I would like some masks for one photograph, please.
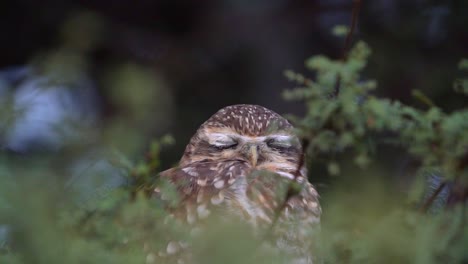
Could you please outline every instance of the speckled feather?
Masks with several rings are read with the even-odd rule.
[[[203,123],[192,138],[186,148],[183,157],[181,158],[180,165],[188,164],[198,159],[197,155],[205,155],[209,154],[204,148],[200,148],[200,143],[203,143],[200,139],[203,132],[212,130],[227,131],[250,137],[266,135],[283,131],[291,133],[293,127],[289,122],[278,114],[266,108],[256,105],[232,105],[224,108],[220,110]]]
[[[167,179],[176,186],[181,197],[180,204],[173,213],[180,219],[184,219],[188,224],[192,225],[207,217],[213,212],[229,216],[235,216],[256,226],[262,223],[265,227],[272,223],[276,213],[286,195],[287,188],[290,180],[272,172],[256,170],[243,161],[234,160],[222,162],[200,162],[184,167],[174,168],[161,173],[161,177]],[[297,219],[312,224],[318,223],[320,212],[317,193],[311,184],[304,180],[304,176],[300,176],[297,180],[302,189],[300,194],[289,199],[287,206],[281,215],[281,219],[290,219],[301,217]]]
[[[310,237],[308,232],[319,223],[321,211],[316,190],[307,180],[305,167],[300,169],[300,175],[295,176],[302,151],[300,144],[296,143],[285,149],[272,149],[259,140],[267,140],[269,136],[293,138],[295,143],[299,141],[293,132],[293,126],[285,119],[272,111],[260,106],[252,105],[234,105],[221,109],[201,125],[188,144],[178,167],[170,169],[160,174],[160,178],[168,180],[177,188],[180,198],[179,203],[169,209],[176,219],[183,221],[194,230],[198,230],[205,220],[212,216],[235,218],[248,223],[260,233],[270,227],[285,198],[287,189],[291,181],[295,180],[301,189],[298,195],[291,197],[280,213],[278,223],[273,231],[276,238],[276,246],[291,251],[297,251],[299,255],[308,255]],[[239,140],[239,148],[218,150],[211,145],[212,137],[219,134],[231,136]],[[252,164],[241,150],[243,141],[248,142],[251,140],[259,143],[258,163]],[[159,188],[155,193],[160,197]]]

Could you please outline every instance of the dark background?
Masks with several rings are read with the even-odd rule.
[[[345,40],[330,34],[335,25],[350,25],[353,0],[199,0],[183,1],[165,0],[0,0],[0,212],[0,256],[19,245],[18,257],[50,263],[50,256],[57,256],[58,263],[76,256],[92,259],[121,259],[126,256],[120,242],[123,229],[136,234],[153,234],[140,213],[145,207],[138,203],[116,205],[130,193],[121,189],[139,188],[141,183],[150,186],[157,172],[173,166],[179,159],[185,146],[197,128],[215,112],[224,106],[241,103],[260,104],[282,114],[292,113],[302,117],[306,109],[303,102],[287,102],[281,97],[282,91],[296,87],[283,76],[284,70],[291,69],[313,79],[315,74],[307,70],[303,62],[311,56],[322,54],[333,59],[341,59]],[[402,263],[433,258],[445,261],[443,250],[464,256],[466,246],[457,239],[456,228],[462,221],[456,212],[446,215],[451,221],[442,222],[400,212],[403,207],[419,208],[422,200],[440,185],[441,175],[437,169],[420,182],[414,181],[418,163],[395,145],[373,146],[372,137],[390,136],[386,133],[368,137],[371,151],[372,164],[362,170],[353,163],[356,153],[340,153],[335,157],[314,157],[309,160],[309,177],[320,193],[323,212],[323,230],[330,232],[324,244],[330,244],[329,255],[343,262],[368,256],[371,263]],[[467,107],[466,96],[453,92],[453,81],[464,74],[456,68],[460,60],[468,57],[468,0],[362,0],[358,21],[352,42],[364,40],[373,50],[368,65],[362,74],[362,80],[375,79],[379,85],[375,94],[425,110],[429,107],[412,96],[412,89],[420,90],[447,112]],[[155,169],[148,172],[144,157],[155,145],[152,141],[170,133],[175,139],[175,145],[162,147],[161,155],[153,158]],[[448,184],[433,204],[432,213],[440,212],[453,185]],[[87,229],[81,220],[81,212],[103,212],[103,218],[91,218]],[[331,176],[327,171],[330,160],[340,165],[340,176]],[[77,238],[68,226],[99,234]],[[76,210],[74,206],[62,212],[68,201],[85,210]],[[118,243],[118,251],[100,245]],[[149,210],[150,222],[154,221],[154,211]],[[235,248],[242,243],[234,237]]]
[[[106,87],[106,80],[109,70],[120,64],[140,65],[158,77],[165,85],[164,107],[148,108],[149,114],[165,118],[147,118],[140,122],[129,122],[125,128],[143,136],[142,143],[166,133],[173,134],[177,144],[163,154],[163,167],[167,167],[177,161],[185,145],[198,126],[218,109],[228,105],[242,103],[260,104],[282,114],[289,113],[301,114],[304,110],[301,103],[284,101],[281,96],[282,90],[295,87],[282,76],[286,68],[314,76],[304,68],[304,60],[313,55],[323,54],[336,59],[341,56],[344,40],[330,35],[331,27],[341,24],[350,25],[352,1],[270,0],[167,1],[147,0],[80,1],[52,0],[35,1],[18,0],[0,2],[0,70],[8,84],[9,94],[15,96],[25,79],[31,79],[28,69],[33,66],[36,78],[39,72],[34,66],[49,54],[67,45],[64,41],[64,24],[77,16],[88,14],[99,20],[98,40],[79,52],[88,62],[86,73],[90,96],[73,95],[73,111],[83,111],[79,118],[92,118],[91,126],[98,138],[83,136],[79,143],[86,145],[104,141],[105,135],[100,129],[112,121],[126,116],[127,109],[114,102],[113,89]],[[375,93],[423,108],[411,95],[411,89],[419,89],[433,99],[436,104],[449,111],[462,107],[467,100],[452,91],[453,80],[461,75],[456,66],[461,58],[468,55],[468,1],[388,0],[363,1],[353,42],[361,39],[369,43],[374,52],[363,77],[377,79],[379,87]],[[2,148],[12,153],[52,152],[63,151],[64,145],[52,147],[33,128],[19,129],[27,135],[14,145],[8,137],[2,139]],[[77,36],[74,41],[81,42],[80,30],[67,33]],[[161,99],[156,96],[145,104],[158,104]],[[143,153],[145,148],[143,143],[135,153]],[[81,45],[72,42],[72,49]],[[70,109],[66,103],[64,109]]]

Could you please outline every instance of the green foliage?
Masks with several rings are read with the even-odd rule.
[[[297,128],[298,135],[308,143],[307,153],[312,161],[323,161],[334,183],[326,190],[321,190],[323,209],[322,229],[316,254],[327,263],[460,263],[468,261],[468,236],[466,207],[463,200],[435,215],[421,213],[410,203],[423,199],[426,172],[438,172],[443,182],[464,189],[468,178],[467,160],[468,152],[468,109],[462,109],[448,113],[438,107],[420,91],[413,91],[414,97],[426,105],[428,109],[418,109],[400,102],[372,95],[378,84],[373,80],[364,80],[362,73],[372,52],[367,44],[361,41],[355,44],[345,60],[332,60],[321,54],[306,60],[306,67],[315,73],[314,79],[292,71],[285,71],[285,76],[300,87],[284,92],[285,99],[303,103],[307,110],[303,117],[290,116]],[[178,201],[173,188],[156,177],[161,169],[161,150],[170,146],[174,140],[168,135],[152,142],[143,158],[135,162],[133,156],[145,140],[136,127],[145,127],[150,123],[162,124],[170,99],[162,83],[146,69],[133,65],[115,66],[106,79],[109,89],[113,89],[112,103],[126,114],[112,120],[103,129],[106,144],[114,149],[109,158],[110,164],[122,170],[128,184],[121,188],[100,187],[82,201],[74,200],[75,190],[64,188],[64,171],[56,168],[64,165],[46,156],[31,160],[17,159],[0,154],[0,224],[9,226],[8,241],[0,241],[0,263],[161,263],[160,252],[165,252],[169,241],[186,240],[193,246],[193,257],[201,263],[288,263],[286,259],[272,248],[261,248],[261,242],[248,227],[236,222],[221,224],[219,220],[207,223],[209,230],[204,236],[187,236],[194,232],[169,215],[162,201],[150,197],[156,187],[170,201]],[[98,37],[103,22],[88,13],[67,23],[63,31],[65,46],[63,50],[48,56],[47,72],[69,75],[72,80],[88,67],[86,60],[81,56]],[[419,177],[408,190],[399,190],[386,178],[387,174],[380,166],[377,151],[384,144],[396,145],[421,162],[418,171]],[[23,111],[14,110],[8,98],[3,97],[0,128],[3,132]],[[90,42],[80,42],[67,32],[87,26],[92,34]],[[455,90],[467,95],[467,78],[455,82]],[[343,36],[349,31],[344,27],[336,27],[334,35]],[[317,167],[312,167],[310,177],[313,181],[317,173]],[[459,63],[462,70],[468,69],[468,60]],[[99,178],[90,170],[85,170],[90,178]],[[69,67],[56,71],[65,62]],[[170,264],[176,261],[170,258],[163,259]],[[83,18],[92,24],[81,23]]]
[[[419,91],[415,90],[413,95],[430,106],[427,110],[420,110],[397,101],[375,97],[370,92],[377,87],[374,80],[361,81],[360,73],[365,66],[367,58],[371,53],[369,47],[363,42],[358,42],[352,50],[346,61],[334,61],[320,55],[306,61],[306,67],[316,72],[317,80],[313,81],[291,71],[286,71],[286,77],[302,86],[285,92],[284,97],[288,100],[303,100],[307,107],[307,115],[301,119],[292,117],[298,128],[299,135],[310,142],[310,153],[315,156],[323,153],[336,154],[350,149],[356,152],[355,162],[362,167],[366,166],[370,160],[369,154],[372,150],[366,139],[371,138],[375,140],[374,134],[385,132],[395,133],[394,141],[403,146],[413,155],[421,160],[424,167],[438,167],[442,169],[442,174],[449,179],[460,177],[467,179],[468,175],[462,163],[467,154],[468,138],[468,109],[463,109],[446,114]],[[337,172],[336,164],[330,167],[330,172]]]
[[[349,30],[349,28],[347,26],[343,25],[340,25],[333,27],[332,31],[333,35],[340,37],[341,36],[346,36],[348,34]]]
[[[373,96],[372,92],[377,86],[375,80],[363,80],[361,73],[371,52],[367,44],[360,41],[351,50],[346,60],[332,60],[322,55],[314,56],[306,61],[306,66],[316,74],[314,80],[289,70],[285,72],[285,76],[300,87],[285,91],[284,96],[287,100],[304,102],[307,109],[305,116],[300,118],[291,116],[301,138],[309,143],[307,151],[313,160],[325,161],[329,174],[334,176],[341,174],[343,185],[335,184],[321,199],[325,201],[322,236],[320,242],[326,263],[458,263],[468,260],[466,249],[468,242],[465,203],[463,199],[452,209],[434,216],[425,215],[408,206],[401,193],[393,191],[390,184],[384,182],[381,171],[370,172],[373,167],[379,167],[375,147],[387,144],[395,145],[406,150],[408,154],[420,161],[418,182],[428,175],[424,172],[437,170],[444,183],[449,182],[461,189],[467,188],[468,170],[466,161],[468,156],[468,109],[462,109],[447,113],[435,105],[421,91],[413,90],[414,97],[426,105],[428,109],[422,110],[394,100]],[[466,94],[466,80],[456,80],[456,90]],[[413,200],[422,200],[423,187],[417,191],[409,190]],[[357,178],[355,173],[350,175],[342,171],[358,171],[364,167]],[[460,63],[460,69],[467,69],[468,61],[464,60]],[[337,28],[335,34],[343,35],[345,31]],[[354,166],[346,162],[352,158]],[[420,210],[425,211],[424,204]],[[412,188],[417,189],[417,183]]]

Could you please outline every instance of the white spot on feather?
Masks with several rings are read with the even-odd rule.
[[[215,205],[217,205],[221,204],[224,200],[224,196],[221,192],[217,195],[212,197],[211,199],[211,203]]]
[[[191,225],[193,225],[196,221],[196,216],[193,214],[187,214],[187,222]]]
[[[215,188],[220,189],[224,187],[224,180],[219,180],[214,183]]]
[[[198,179],[197,182],[198,185],[203,187],[207,185],[207,179]]]
[[[191,225],[195,223],[196,221],[196,217],[195,213],[192,208],[192,207],[187,206],[186,208],[187,212],[187,222]]]
[[[169,242],[169,243],[166,249],[166,250],[169,255],[172,255],[178,252],[180,248],[179,244],[176,242],[173,241]]]
[[[202,204],[197,207],[197,212],[200,219],[203,219],[209,216],[210,212],[210,210],[208,210],[206,204]]]
[[[191,176],[197,176],[199,175],[197,171],[196,171],[194,167],[185,167],[187,168],[183,168],[182,171],[183,171]]]
[[[281,176],[285,177],[289,179],[294,179],[294,175],[293,175],[290,173],[283,172],[279,171],[275,172]]]

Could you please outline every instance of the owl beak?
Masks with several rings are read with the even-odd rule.
[[[258,149],[256,145],[253,145],[249,147],[249,156],[251,163],[254,167],[257,165],[258,157]]]

